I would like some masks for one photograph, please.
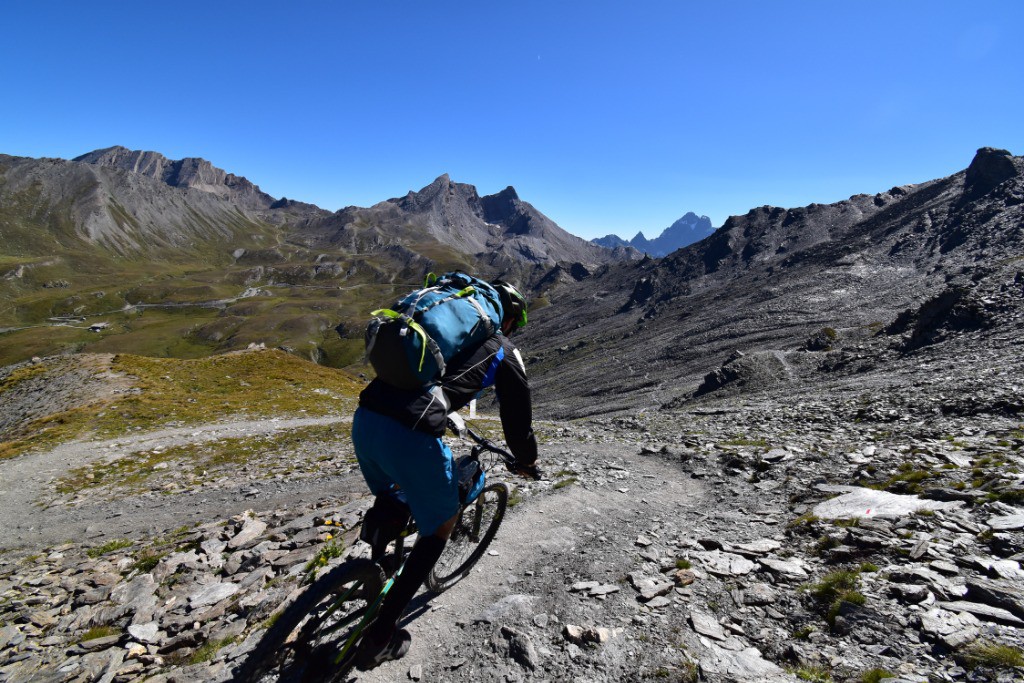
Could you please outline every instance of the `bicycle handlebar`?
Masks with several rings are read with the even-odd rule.
[[[447,424],[449,429],[459,436],[468,435],[477,445],[474,450],[480,449],[489,451],[501,456],[508,471],[538,480],[542,478],[541,471],[535,466],[525,466],[518,463],[515,456],[486,438],[477,434],[464,423],[459,415],[457,420],[449,416]]]

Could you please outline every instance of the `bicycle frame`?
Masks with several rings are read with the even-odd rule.
[[[410,522],[395,541],[394,556],[400,560],[397,570],[389,576],[379,593],[363,614],[361,619],[333,659],[335,666],[340,665],[350,654],[354,654],[353,648],[360,638],[364,629],[376,616],[381,604],[403,570],[407,559],[404,552],[404,539],[416,531],[415,523],[410,516]],[[469,429],[459,418],[458,422],[450,418],[449,427],[459,435],[466,434],[476,443],[471,450],[470,457],[476,459],[485,451],[493,452],[501,456],[507,467],[515,463],[514,457],[505,450]],[[356,585],[339,596],[325,616],[329,616],[352,597],[353,593],[361,587]],[[474,505],[474,518],[472,526],[474,530],[474,542],[478,541],[482,512],[480,507]],[[344,619],[330,629],[327,633],[347,627],[354,619],[354,614],[352,619]],[[386,554],[386,546],[377,552],[378,556],[371,556],[371,560],[379,565]],[[463,514],[473,501],[460,505],[459,514]]]

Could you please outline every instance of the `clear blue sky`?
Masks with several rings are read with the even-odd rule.
[[[328,209],[370,204],[420,188],[444,172],[488,195],[512,184],[524,198],[569,231],[588,238],[613,232],[628,237],[641,228],[652,238],[688,210],[710,216],[714,224],[759,205],[799,206],[941,177],[966,168],[978,146],[997,146],[1024,155],[1024,1],[728,2],[560,2],[556,0],[406,2],[182,0],[176,3],[36,0],[2,3],[0,153],[68,158],[113,144],[160,152],[171,158],[198,156],[256,183],[269,193],[312,202]]]

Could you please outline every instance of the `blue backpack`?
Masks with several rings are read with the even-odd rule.
[[[396,387],[411,391],[419,389],[439,379],[452,359],[464,351],[473,349],[501,328],[502,309],[498,292],[486,282],[461,272],[452,272],[440,276],[428,275],[424,288],[411,292],[399,300],[389,309],[374,310],[366,332],[366,356],[376,372],[378,378]]]

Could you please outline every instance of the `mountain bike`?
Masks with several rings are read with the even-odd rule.
[[[381,604],[402,570],[416,527],[399,491],[380,497],[364,518],[359,538],[370,544],[370,558],[352,559],[321,576],[277,616],[245,662],[235,672],[234,682],[245,683],[272,681],[302,682],[343,680],[355,664],[362,632],[374,619]],[[493,540],[507,507],[509,488],[502,482],[486,483],[486,472],[492,465],[503,464],[511,471],[523,472],[511,454],[467,427],[458,415],[451,415],[447,424],[456,434],[469,436],[474,443],[469,455],[455,461],[460,478],[460,508],[456,525],[442,554],[427,578],[427,588],[436,593],[449,589],[468,574]],[[526,473],[538,480],[541,474],[535,469]],[[383,514],[370,514],[379,507]]]

